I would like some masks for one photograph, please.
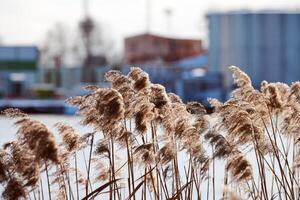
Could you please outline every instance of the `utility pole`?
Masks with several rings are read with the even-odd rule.
[[[171,32],[171,19],[173,12],[174,11],[170,8],[167,8],[163,11],[165,12],[166,20],[166,28],[167,34],[169,34],[170,36]]]
[[[85,49],[85,56],[86,56],[83,63],[83,68],[82,73],[83,71],[82,78],[83,82],[88,82],[92,83],[95,82],[94,70],[92,66],[91,65],[92,54],[91,45],[92,47],[91,35],[94,29],[94,22],[90,16],[89,15],[89,0],[83,0],[83,7],[84,17],[82,21],[80,23],[80,29],[82,36],[83,41]]]
[[[148,35],[151,31],[151,11],[152,9],[151,0],[146,0],[146,4],[145,2],[146,8],[145,6],[146,13],[145,11],[146,17],[145,15],[146,19],[146,33],[148,33]]]
[[[85,18],[89,16],[89,0],[83,0],[84,17],[85,17]]]

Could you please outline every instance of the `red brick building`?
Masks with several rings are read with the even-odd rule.
[[[156,61],[170,62],[177,61],[181,59],[195,56],[204,53],[204,49],[203,49],[201,40],[169,38],[150,34],[142,34],[136,36],[125,38],[125,47],[124,62],[128,64],[135,64]]]

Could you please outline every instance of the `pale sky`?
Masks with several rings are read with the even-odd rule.
[[[55,23],[60,22],[68,25],[72,31],[83,15],[83,0],[0,0],[0,37],[3,44],[14,45],[38,45],[44,40],[47,32]],[[151,0],[151,24],[150,28],[151,32],[166,35],[177,37],[186,37],[197,38],[207,40],[207,35],[205,15],[208,11],[224,11],[238,9],[260,10],[271,9],[281,9],[296,10],[300,11],[300,0],[209,0],[205,1],[201,0]],[[90,14],[93,18],[101,23],[110,36],[115,42],[118,49],[122,49],[122,42],[124,37],[144,32],[146,29],[146,18],[145,9],[147,0],[89,0],[90,4],[89,8]],[[167,20],[165,12],[166,9],[172,9],[172,14],[169,21],[169,28],[167,28]]]

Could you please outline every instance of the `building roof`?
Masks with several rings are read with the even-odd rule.
[[[148,33],[141,33],[143,34],[139,34],[131,36],[125,37],[125,40],[143,37],[147,37],[148,36],[157,38],[162,39],[174,40],[183,41],[190,41],[201,42],[201,40],[199,39],[184,38],[170,37],[160,35],[156,34]]]
[[[23,60],[21,61],[27,60],[25,61],[32,60],[37,60],[38,58],[38,50],[36,46],[0,46],[0,61],[10,61]]]
[[[208,56],[205,54],[200,54],[202,55],[193,56],[195,57],[186,58],[181,60],[176,63],[176,66],[187,68],[204,67],[208,65]]]
[[[159,61],[164,63],[165,62],[174,62],[186,58],[196,56],[205,52],[202,46],[202,40],[192,39],[176,38],[166,37],[158,35],[145,33],[146,34],[142,34],[130,37],[125,38],[125,46],[124,44],[125,50],[124,59],[125,63],[135,64],[139,64],[149,62],[155,62]]]
[[[207,14],[207,16],[214,15],[240,15],[255,14],[260,15],[269,14],[290,15],[300,15],[300,10],[291,10],[287,9],[283,10],[275,10],[271,9],[261,10],[257,10],[241,9],[241,10],[223,11],[212,11]]]
[[[39,52],[37,47],[35,46],[0,46],[0,70],[33,70],[37,68],[37,65],[39,56]]]

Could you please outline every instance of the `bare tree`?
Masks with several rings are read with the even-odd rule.
[[[45,67],[49,67],[54,68],[52,67],[60,68],[64,63],[65,65],[68,55],[69,52],[70,54],[70,34],[69,30],[65,24],[61,23],[56,23],[47,33],[44,41],[41,47],[41,62]]]
[[[47,73],[49,71],[46,71],[45,75],[46,82],[54,82],[57,87],[61,87],[61,83],[60,68],[67,63],[71,55],[71,39],[70,41],[71,35],[69,29],[67,25],[62,23],[56,23],[47,33],[43,43],[42,44],[40,50],[40,60],[42,67],[46,70],[46,68],[54,69],[55,71],[55,78],[53,81],[51,77],[51,72]]]
[[[74,48],[74,52],[79,63],[82,63],[83,69],[83,76],[82,78],[84,82],[96,82],[95,72],[95,68],[104,65],[108,64],[108,57],[112,54],[113,50],[113,44],[101,25],[96,21],[90,17],[85,17],[79,24],[79,29],[77,38],[75,44]]]
[[[42,66],[50,68],[56,68],[57,70],[64,65],[76,65],[82,66],[82,82],[96,82],[95,72],[95,68],[107,64],[109,59],[107,59],[116,53],[113,49],[114,46],[107,33],[98,22],[89,17],[85,17],[79,24],[75,31],[71,31],[66,24],[61,23],[57,23],[47,32],[46,37],[41,47],[41,62]],[[59,79],[59,74],[57,74],[57,82]]]

